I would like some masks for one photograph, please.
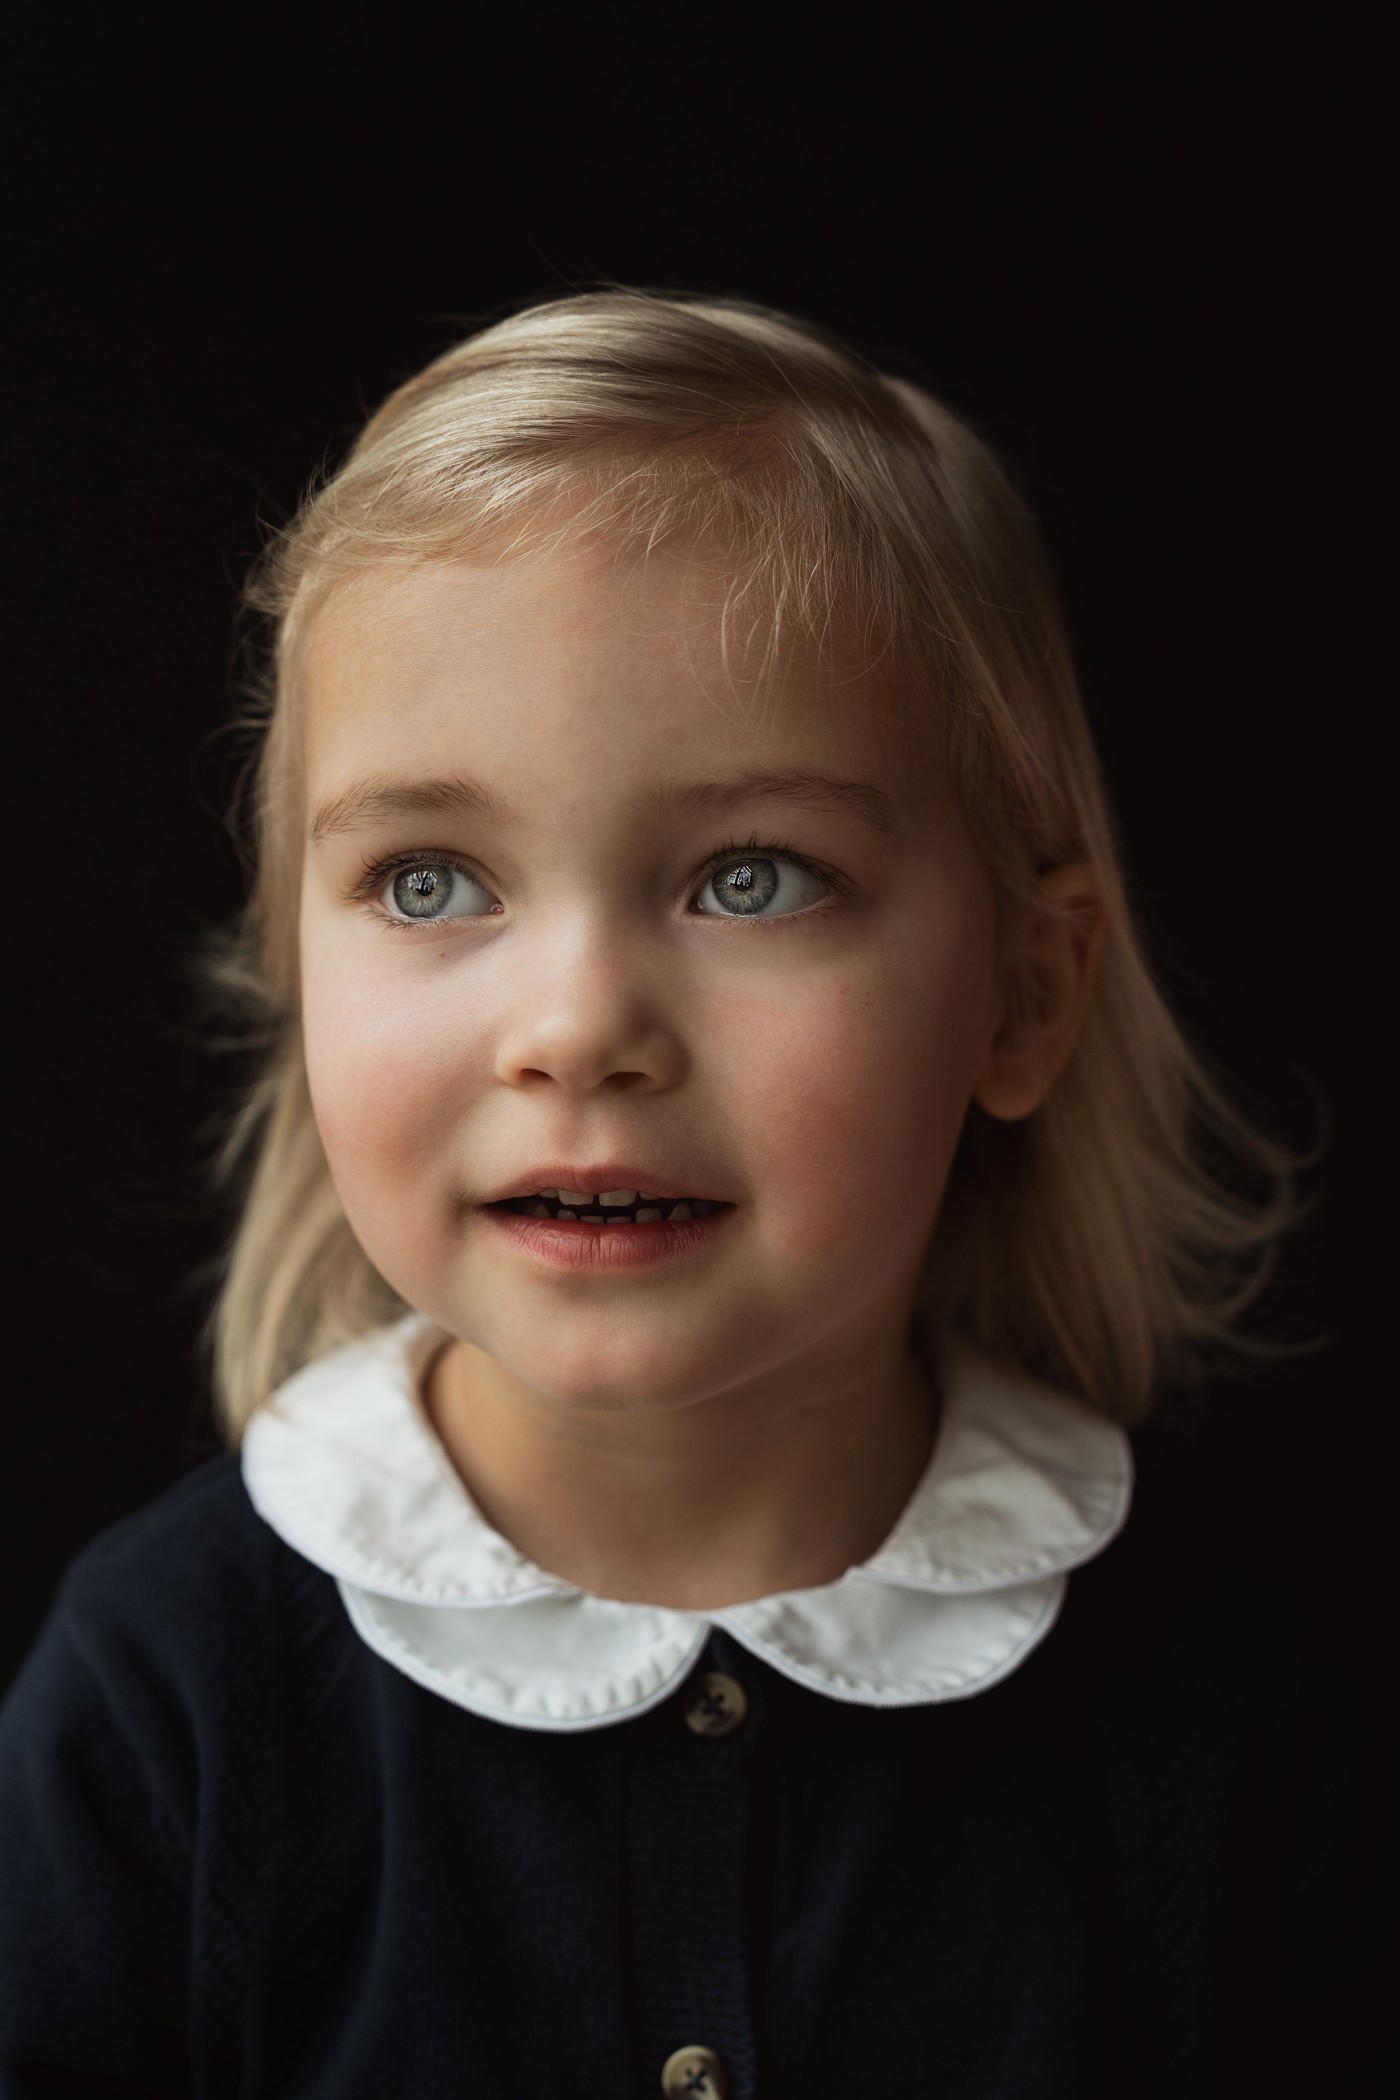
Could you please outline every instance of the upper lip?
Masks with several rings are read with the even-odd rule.
[[[546,1164],[519,1175],[483,1199],[488,1204],[533,1196],[546,1189],[561,1189],[592,1195],[626,1189],[678,1198],[721,1201],[730,1199],[706,1197],[702,1187],[682,1170],[615,1162],[589,1166]]]

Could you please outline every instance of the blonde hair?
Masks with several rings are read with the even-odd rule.
[[[1079,1040],[1049,1098],[1029,1119],[1005,1125],[971,1109],[927,1258],[919,1322],[925,1337],[953,1330],[1127,1422],[1141,1418],[1160,1379],[1183,1380],[1240,1337],[1240,1318],[1262,1290],[1279,1236],[1296,1215],[1289,1155],[1244,1118],[1182,1035],[1152,978],[1128,907],[1105,796],[1046,559],[1028,513],[983,442],[924,390],[883,376],[815,328],[757,306],[613,289],[540,304],[469,337],[406,382],[374,413],[341,468],[311,489],[293,523],[275,536],[250,581],[246,599],[268,638],[265,675],[242,719],[257,745],[241,787],[254,881],[241,919],[210,941],[204,979],[257,1048],[258,1074],[222,1133],[213,1173],[243,1196],[207,1332],[219,1409],[229,1437],[298,1366],[406,1310],[360,1249],[335,1193],[312,1113],[297,1013],[297,919],[303,835],[298,680],[307,622],[329,590],[368,565],[438,559],[492,546],[501,555],[582,533],[646,552],[679,539],[720,549],[730,580],[724,634],[756,691],[780,671],[783,639],[795,632],[828,656],[889,657],[938,725],[956,799],[1002,898],[1030,897],[1045,870],[1085,857],[1096,871],[1108,917],[1104,954]]]

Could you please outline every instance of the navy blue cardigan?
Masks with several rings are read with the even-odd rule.
[[[1011,1678],[966,1700],[889,1713],[842,1704],[797,1687],[716,1633],[696,1672],[724,1668],[748,1691],[748,1719],[726,1739],[697,1738],[683,1723],[683,1691],[649,1714],[583,1734],[530,1733],[477,1718],[417,1686],[358,1641],[331,1580],[288,1549],[251,1509],[234,1459],[218,1458],[98,1541],[77,1561],[0,1721],[0,2081],[7,2099],[361,2100],[439,2094],[482,2100],[654,2100],[670,2052],[703,2044],[727,2066],[730,2100],[1082,2100],[1223,2093],[1333,2100],[1373,2090],[1382,1932],[1377,1898],[1367,1896],[1388,1795],[1359,1665],[1295,1586],[1224,1563],[1143,1494],[1122,1541],[1072,1579],[1061,1622]]]

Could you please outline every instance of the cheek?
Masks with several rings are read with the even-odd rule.
[[[924,958],[918,968],[866,966],[811,987],[797,987],[776,1007],[754,1006],[727,1035],[720,1066],[743,1073],[741,1121],[749,1127],[748,1153],[775,1200],[805,1237],[856,1246],[856,1239],[887,1248],[890,1235],[928,1235],[980,1065],[990,1003],[987,958],[975,947],[950,949]]]
[[[414,1189],[421,1208],[423,1181],[405,1179],[430,1161],[441,1158],[477,1061],[477,1049],[458,1012],[439,999],[415,999],[404,981],[378,986],[364,971],[325,967],[308,973],[303,1006],[306,1062],[314,1112],[334,1180],[354,1219],[356,1200],[367,1194],[391,1203],[396,1190]]]

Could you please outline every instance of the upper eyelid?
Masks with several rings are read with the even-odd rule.
[[[378,860],[365,859],[362,863],[362,873],[354,885],[356,893],[372,890],[374,886],[387,880],[393,874],[404,867],[448,865],[472,876],[473,880],[481,880],[475,874],[465,856],[447,849],[423,848],[394,853]]]

